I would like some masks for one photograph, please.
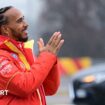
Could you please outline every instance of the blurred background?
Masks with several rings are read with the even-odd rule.
[[[58,55],[61,69],[62,78],[60,87],[56,95],[51,97],[47,97],[47,101],[48,105],[70,105],[69,99],[68,86],[71,75],[72,76],[80,71],[92,66],[95,65],[105,62],[105,0],[0,0],[0,8],[6,6],[11,5],[16,7],[20,9],[24,14],[29,24],[29,35],[30,39],[34,38],[35,42],[41,37],[42,37],[46,43],[51,36],[55,31],[61,31],[62,35],[65,40],[65,42],[61,50]],[[35,44],[34,50],[37,55],[38,51],[37,44],[35,43]]]

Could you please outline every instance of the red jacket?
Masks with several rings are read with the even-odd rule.
[[[46,95],[53,95],[57,90],[59,85],[60,77],[58,68],[57,59],[55,55],[51,53],[47,52],[43,52],[36,58],[33,56],[32,49],[30,49],[31,44],[29,42],[26,44],[19,42],[18,42],[7,37],[1,36],[0,34],[0,90],[8,90],[8,91],[7,95],[0,95],[0,105],[46,105],[45,96]],[[27,46],[28,44],[28,48]]]

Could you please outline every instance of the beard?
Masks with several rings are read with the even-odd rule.
[[[27,42],[28,41],[28,37],[22,38],[23,37],[18,37],[18,41],[23,42]]]
[[[14,29],[11,29],[11,32],[14,38],[16,38],[17,41],[24,42],[28,41],[28,36],[24,37],[21,36],[25,33],[24,32],[20,32],[20,33],[15,31]]]

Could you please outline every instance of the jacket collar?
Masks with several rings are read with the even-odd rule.
[[[10,42],[14,44],[19,50],[22,50],[23,44],[23,42],[20,42],[12,39],[7,36],[0,35],[0,49],[9,50],[5,44],[6,42]]]

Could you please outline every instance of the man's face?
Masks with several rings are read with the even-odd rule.
[[[28,27],[27,23],[25,22],[24,17],[21,12],[17,9],[15,8],[11,8],[11,9],[5,12],[4,15],[8,17],[8,24],[6,26],[8,29],[8,36],[18,41],[26,42],[28,39],[27,31],[26,31]]]

